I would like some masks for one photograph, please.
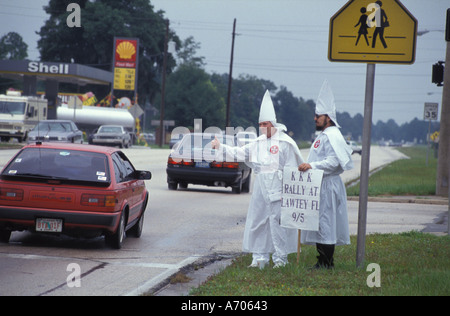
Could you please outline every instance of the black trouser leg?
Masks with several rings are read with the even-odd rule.
[[[318,242],[316,245],[317,250],[319,254],[318,259],[318,266],[328,268],[330,268],[334,267],[334,261],[333,257],[335,248],[335,245],[319,244]]]

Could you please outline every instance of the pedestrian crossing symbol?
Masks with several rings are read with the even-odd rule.
[[[328,55],[329,61],[336,62],[390,63],[399,64],[413,64],[415,60],[415,55],[417,32],[417,21],[411,13],[397,0],[385,0],[381,1],[367,0],[351,0],[330,19],[329,48]]]

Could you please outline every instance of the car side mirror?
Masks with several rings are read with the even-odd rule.
[[[138,170],[137,172],[136,170],[136,178],[139,180],[150,180],[152,177],[152,175],[150,171],[142,171]]]

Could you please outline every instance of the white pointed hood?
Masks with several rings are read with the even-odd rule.
[[[336,112],[336,107],[335,102],[334,95],[329,84],[327,80],[325,80],[321,88],[316,104],[316,109],[315,114],[320,115],[324,115],[324,114],[328,115],[338,128],[341,128],[337,121]]]
[[[259,118],[259,123],[264,122],[271,122],[273,126],[283,131],[287,130],[286,126],[282,124],[278,124],[277,121],[273,103],[268,90],[266,90],[266,91],[261,104]]]

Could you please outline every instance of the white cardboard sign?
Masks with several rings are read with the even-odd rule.
[[[323,174],[323,170],[315,170],[311,169],[305,172],[301,172],[294,168],[284,168],[281,206],[281,226],[288,228],[311,231],[319,231],[319,219],[320,193]]]

